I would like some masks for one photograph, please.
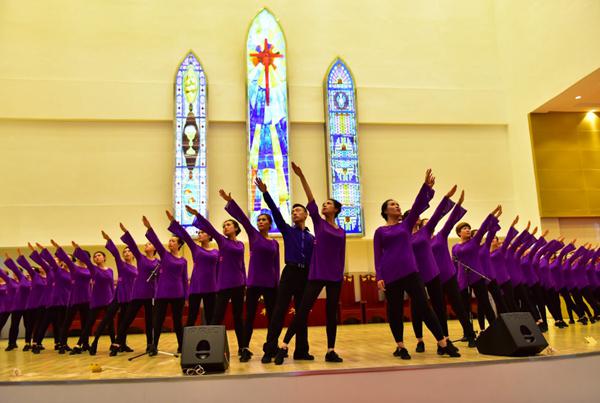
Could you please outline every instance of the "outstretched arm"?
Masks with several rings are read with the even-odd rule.
[[[419,217],[421,213],[425,211],[429,206],[429,201],[433,198],[435,191],[434,193],[433,187],[435,183],[435,178],[432,174],[432,169],[427,169],[424,182],[413,204],[407,217],[403,220],[403,224],[411,231]]]
[[[143,216],[142,220],[145,227],[147,228],[146,237],[154,246],[158,254],[162,257],[166,255],[167,251],[163,244],[160,241],[157,235],[150,224],[147,218]]]
[[[120,239],[127,245],[132,253],[135,257],[138,262],[142,255],[134,239],[130,233],[122,223],[120,223],[120,227],[123,232],[123,234]]]
[[[437,234],[447,239],[452,229],[466,213],[467,210],[462,206],[464,199],[464,190],[463,190],[460,197],[458,202],[453,209],[441,230]]]
[[[191,214],[195,215],[195,219],[192,225],[199,229],[203,230],[213,238],[220,245],[226,238],[222,234],[217,231],[211,223],[196,210],[189,206],[186,206],[186,210]]]
[[[447,214],[451,211],[455,203],[450,199],[456,191],[457,187],[455,184],[454,186],[444,197],[439,204],[430,218],[424,226],[429,234],[431,235],[435,229],[440,220]]]
[[[292,168],[294,172],[299,178],[301,180],[302,186],[307,197],[307,203],[313,202],[314,201],[314,197],[311,189],[305,177],[301,168],[293,162],[292,163]]]
[[[199,247],[190,235],[180,223],[176,221],[172,213],[168,210],[166,210],[166,214],[168,219],[169,219],[170,223],[168,230],[178,237],[182,239],[186,244],[192,253],[194,253],[195,249]]]
[[[244,228],[250,241],[256,236],[260,234],[256,228],[252,224],[245,213],[241,209],[239,206],[231,196],[226,194],[222,196],[227,202],[225,209],[232,217],[239,221]],[[220,190],[224,193],[226,192]]]
[[[282,233],[290,227],[288,223],[284,219],[278,207],[268,192],[266,184],[265,185],[259,177],[255,180],[256,185],[263,194],[263,198],[267,205],[271,211],[273,219],[275,222],[277,227],[280,231]]]

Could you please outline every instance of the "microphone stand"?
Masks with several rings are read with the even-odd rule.
[[[160,265],[161,262],[159,260],[150,273],[146,281],[148,283],[154,281],[158,276]],[[178,358],[179,354],[175,353],[171,353],[159,350],[157,350],[157,354],[165,355],[170,356],[174,358]],[[132,361],[136,359],[149,354],[149,350],[145,352],[132,357],[128,358],[128,361]],[[153,312],[155,308],[155,297],[152,300]]]

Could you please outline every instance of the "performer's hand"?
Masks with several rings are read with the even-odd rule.
[[[465,193],[464,189],[463,191],[462,189],[460,197],[457,203],[458,205],[462,205],[464,201]]]
[[[569,243],[575,245],[577,239],[575,238]]]
[[[292,168],[295,174],[300,177],[303,177],[303,172],[301,168],[294,162],[292,160]]]
[[[502,214],[503,213],[502,206],[500,205],[497,207],[499,208],[496,214],[496,218],[499,218]]]
[[[50,241],[53,246],[58,249],[59,247],[60,249],[60,246],[57,242],[52,239],[50,240],[52,241]]]
[[[501,210],[501,206],[499,205],[498,204],[494,210],[493,210],[491,214],[494,216],[496,216],[499,211]]]
[[[29,243],[28,241],[28,248],[33,252],[35,252],[35,248],[30,241]]]
[[[565,239],[564,236],[560,236],[557,240],[558,242],[563,243],[564,239]]]
[[[526,225],[525,231],[528,231],[529,230],[531,225],[531,221],[528,221],[527,223],[527,227]]]
[[[195,216],[199,216],[200,215],[199,212],[190,206],[188,205],[185,206],[187,212]]]
[[[426,171],[425,180],[424,182],[427,186],[432,187],[434,186],[435,182],[435,178],[432,174],[432,170],[431,169],[427,169]]]
[[[518,223],[519,219],[519,215],[517,215],[511,224],[511,227],[513,227]]]
[[[446,195],[446,197],[451,198],[455,193],[457,189],[457,185],[454,185]]]
[[[167,217],[170,222],[175,221],[175,219],[172,213],[168,210],[165,211]]]
[[[267,186],[261,179],[257,177],[255,180],[255,183],[258,189],[263,193],[267,192],[268,191]]]
[[[385,291],[385,284],[384,280],[379,280],[378,282],[377,280],[377,285],[379,290],[381,291]]]
[[[20,248],[17,248],[17,253],[19,256],[23,256]]]
[[[43,248],[45,247],[41,244],[37,242],[36,241],[36,246],[41,250],[45,249]]]
[[[107,241],[111,240],[111,239],[107,233],[103,230],[101,232],[103,238]]]
[[[123,223],[118,224],[120,225],[120,229],[124,232],[128,232],[127,228],[123,225]]]
[[[234,199],[231,197],[231,193],[227,193],[222,189],[220,189],[219,192],[220,197],[224,199],[225,201],[229,202]]]
[[[5,260],[9,260],[10,258],[9,254],[6,252],[4,253],[5,259]]]
[[[143,216],[142,219],[143,224],[147,229],[151,229],[151,225],[149,221],[146,216]]]
[[[549,232],[549,230],[547,229],[543,231],[542,236],[543,237],[545,238]]]
[[[80,248],[79,247],[79,245],[74,241],[72,241],[72,245],[74,249]]]
[[[536,228],[535,226],[531,234],[532,236],[536,234],[538,229],[537,225]]]

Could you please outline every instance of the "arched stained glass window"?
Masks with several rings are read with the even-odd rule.
[[[248,156],[248,192],[249,216],[254,224],[259,214],[268,211],[262,197],[262,193],[256,189],[254,181],[258,176],[267,184],[270,194],[279,207],[285,219],[289,222],[290,216],[290,188],[288,146],[288,99],[286,73],[286,43],[282,29],[273,14],[265,8],[259,12],[253,20],[248,31],[246,46],[247,86],[247,123],[249,151]]]
[[[207,168],[206,159],[207,97],[206,76],[197,56],[191,50],[185,57],[179,66],[176,74],[175,89],[175,167],[174,190],[174,216],[191,233],[195,233],[194,227],[191,226],[194,217],[185,210],[186,204],[191,206],[207,217]]]
[[[324,83],[326,111],[326,140],[328,163],[328,180],[330,196],[343,204],[342,210],[337,219],[338,225],[349,234],[364,235],[364,226],[361,199],[360,179],[358,149],[358,136],[355,81],[351,72],[343,60],[337,58],[332,64],[327,72]]]

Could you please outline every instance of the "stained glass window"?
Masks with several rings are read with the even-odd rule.
[[[248,31],[246,47],[247,87],[247,122],[249,153],[248,158],[248,191],[249,213],[252,222],[255,223],[259,213],[269,211],[262,199],[262,193],[255,188],[254,179],[259,176],[267,185],[269,192],[286,220],[290,220],[290,187],[288,149],[288,110],[286,68],[286,46],[284,34],[277,20],[269,10],[263,8],[253,20]]]
[[[207,212],[207,175],[206,152],[206,134],[207,122],[206,105],[207,101],[206,78],[204,71],[196,55],[190,51],[178,67],[175,84],[175,167],[174,190],[174,216],[191,234],[196,232],[191,225],[194,217],[185,210],[185,205],[190,205],[206,216]]]
[[[341,59],[337,58],[329,68],[324,82],[325,90],[328,170],[329,195],[343,204],[343,208],[337,219],[338,225],[344,229],[347,234],[364,235],[364,226],[362,210],[358,150],[358,141],[356,95],[354,79],[349,69]]]

